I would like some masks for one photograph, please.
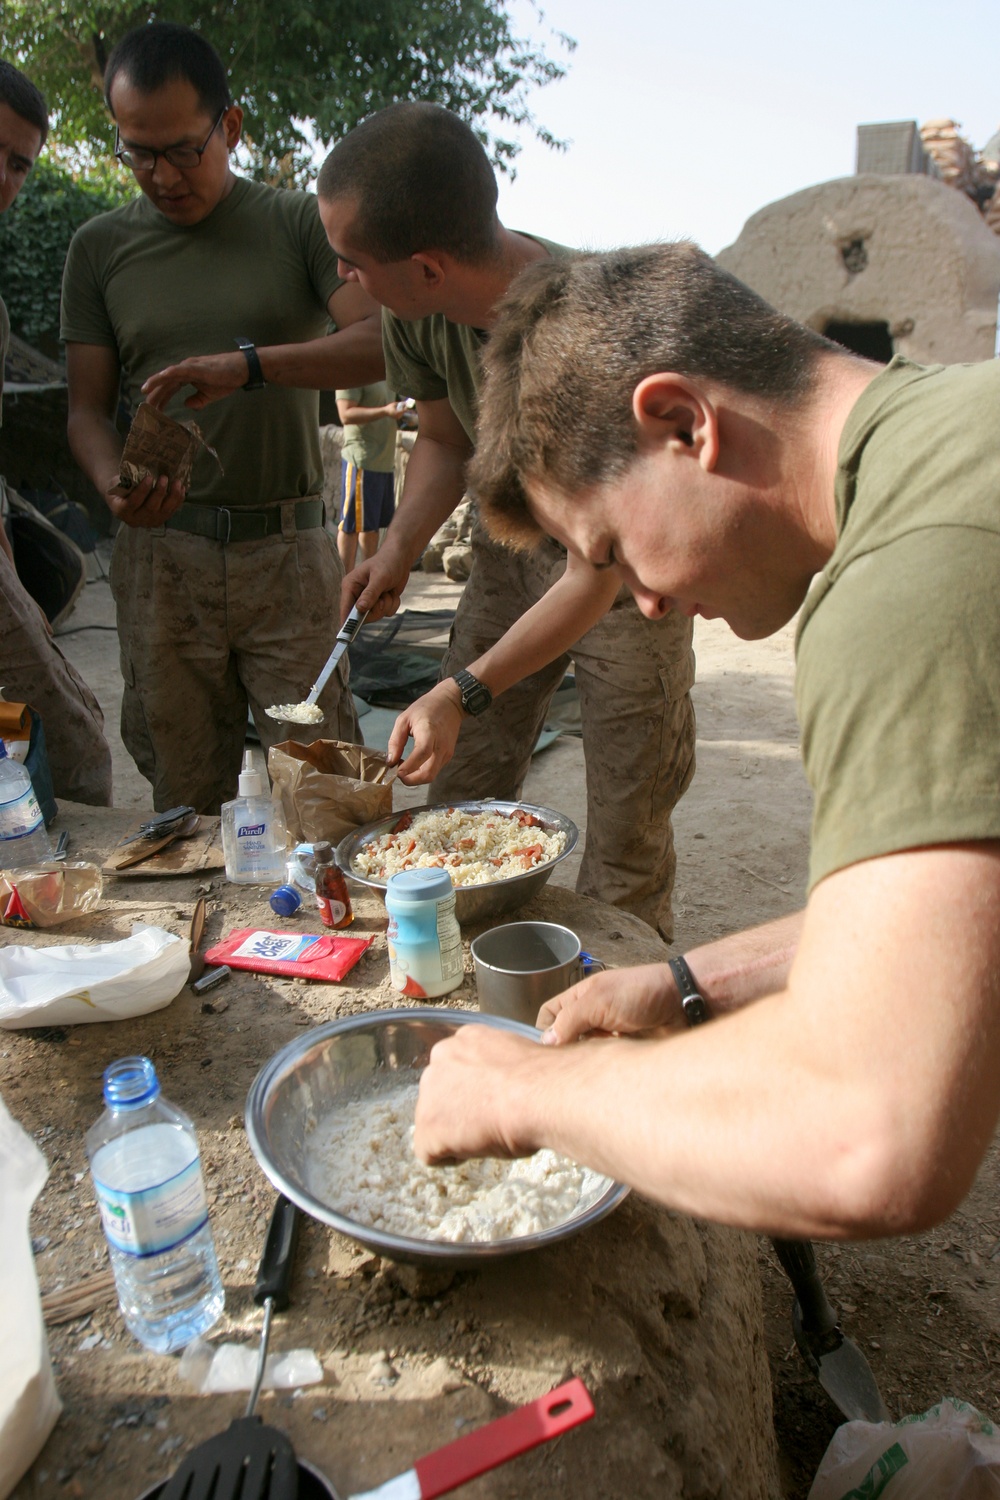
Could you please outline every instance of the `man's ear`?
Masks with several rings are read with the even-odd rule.
[[[632,412],[643,439],[656,447],[668,443],[679,455],[695,457],[703,468],[712,471],[718,462],[719,446],[718,413],[703,387],[681,375],[670,373],[656,373],[643,378],[633,391]]]
[[[444,282],[447,272],[446,257],[439,252],[432,251],[414,253],[409,260],[420,269],[422,277],[422,285],[424,290],[439,289]]]
[[[242,108],[238,105],[232,105],[228,110],[223,121],[227,150],[232,151],[239,144],[244,116]]]

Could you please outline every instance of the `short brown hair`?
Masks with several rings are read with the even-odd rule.
[[[536,262],[524,270],[506,294],[484,353],[476,449],[468,479],[491,534],[512,546],[529,547],[542,536],[529,510],[524,483],[541,479],[568,496],[624,474],[636,456],[638,434],[631,407],[634,388],[647,374],[674,372],[724,385],[784,405],[798,404],[810,393],[817,356],[836,347],[773,308],[689,241]]]
[[[12,111],[37,129],[40,134],[40,143],[43,147],[47,138],[49,127],[47,108],[44,97],[35,85],[19,70],[5,59],[0,59],[0,103],[6,104]]]
[[[470,126],[449,110],[433,104],[403,102],[382,109],[349,132],[325,159],[317,180],[318,196],[327,201],[349,196],[358,204],[356,231],[360,247],[380,264],[402,261],[419,252],[442,249],[465,263],[478,264],[491,259],[498,247],[497,184],[486,151]]]

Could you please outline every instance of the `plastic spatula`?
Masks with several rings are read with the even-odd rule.
[[[593,1402],[581,1380],[572,1379],[540,1398],[436,1450],[418,1461],[413,1467],[371,1490],[351,1496],[347,1500],[432,1500],[590,1419],[594,1414]]]
[[[212,1436],[187,1455],[161,1492],[158,1500],[297,1500],[299,1470],[292,1444],[286,1435],[253,1416],[264,1372],[272,1313],[288,1305],[288,1290],[297,1239],[298,1210],[287,1198],[279,1197],[272,1215],[254,1293],[255,1302],[265,1308],[256,1379],[244,1417],[233,1421],[224,1432]]]

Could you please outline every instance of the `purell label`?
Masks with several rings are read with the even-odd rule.
[[[265,831],[265,824],[259,824],[255,825],[243,825],[237,828],[237,838],[252,837],[259,837],[263,835]]]

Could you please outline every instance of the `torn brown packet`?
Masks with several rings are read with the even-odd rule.
[[[145,402],[139,406],[127,437],[120,466],[120,486],[129,491],[151,475],[155,480],[165,475],[171,482],[178,481],[186,488],[189,482],[195,459],[202,448],[209,453],[224,472],[216,452],[207,442],[198,426],[193,422],[181,424]]]

